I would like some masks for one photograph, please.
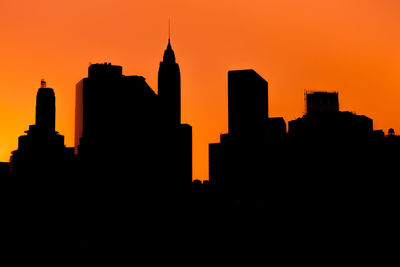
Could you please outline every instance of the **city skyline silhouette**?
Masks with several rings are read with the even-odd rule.
[[[158,65],[168,37],[168,20],[171,20],[172,43],[181,68],[185,71],[182,75],[182,121],[191,125],[198,130],[193,137],[194,177],[201,180],[208,180],[208,143],[218,142],[220,134],[228,131],[226,71],[238,69],[254,69],[269,82],[271,99],[269,109],[271,116],[284,118],[286,122],[301,117],[305,110],[303,98],[304,90],[325,91],[339,91],[342,109],[365,115],[373,119],[376,129],[400,131],[398,104],[399,72],[397,66],[399,60],[397,30],[400,26],[397,14],[398,4],[392,1],[381,0],[379,4],[354,1],[319,2],[290,0],[283,3],[253,1],[228,3],[224,0],[217,3],[192,3],[176,0],[165,3],[157,1],[136,4],[122,0],[117,5],[107,0],[100,3],[89,0],[82,2],[72,1],[62,8],[48,0],[40,0],[33,3],[25,3],[21,10],[21,3],[4,3],[0,9],[3,34],[1,47],[0,112],[0,162],[8,161],[11,152],[17,148],[16,136],[20,136],[33,121],[34,100],[38,80],[45,78],[58,97],[56,122],[58,131],[64,135],[67,146],[74,146],[75,83],[85,76],[89,63],[111,62],[124,67],[125,73],[144,76],[152,89],[157,90]]]
[[[125,97],[110,102],[116,102],[115,107],[121,113],[129,114],[132,103],[130,101],[148,94],[146,98],[158,96],[159,100],[151,100],[155,103],[138,102],[132,106],[140,113],[146,108],[149,117],[144,116],[141,120],[150,122],[163,113],[161,120],[166,122],[160,124],[180,125],[181,118],[181,97],[179,64],[176,64],[174,51],[172,50],[170,37],[168,40],[168,44],[159,68],[158,92],[162,92],[157,95],[146,83],[144,77],[122,75],[122,66],[115,66],[110,63],[98,64],[91,64],[88,69],[89,77],[93,76],[92,82],[86,78],[81,80],[76,86],[75,123],[75,148],[68,148],[70,157],[74,157],[71,149],[75,149],[75,157],[82,158],[81,154],[89,157],[100,155],[99,160],[105,159],[107,155],[116,152],[101,152],[101,145],[97,148],[92,156],[87,152],[80,152],[83,133],[90,134],[92,138],[84,137],[85,141],[93,139],[90,143],[99,144],[108,139],[118,139],[119,130],[130,130],[129,126],[123,126],[124,121],[130,121],[132,117],[123,118],[118,112],[111,116],[110,110],[104,109],[105,101],[110,101],[110,96],[106,96],[118,87],[125,90],[138,82],[144,82],[144,87],[148,92],[140,92],[135,89]],[[253,131],[258,131],[269,138],[276,135],[302,136],[318,138],[319,134],[329,134],[333,136],[349,134],[348,130],[354,128],[354,136],[372,136],[377,135],[382,136],[395,136],[395,130],[391,127],[386,134],[383,130],[373,128],[373,120],[364,116],[359,116],[351,112],[339,113],[339,103],[338,92],[314,91],[304,91],[306,116],[319,117],[321,121],[327,119],[326,115],[339,114],[343,117],[365,118],[365,126],[362,126],[367,132],[363,134],[361,128],[358,131],[357,127],[361,127],[361,123],[353,119],[346,123],[337,117],[332,125],[324,124],[309,125],[307,121],[303,127],[300,117],[293,121],[289,121],[287,130],[284,118],[270,118],[271,122],[266,122],[264,130],[258,129],[258,121],[268,118],[269,108],[268,83],[253,70],[248,70],[237,70],[228,72],[228,85],[234,86],[238,89],[228,89],[228,111],[229,132],[237,136],[242,136],[251,140]],[[23,148],[25,143],[29,144],[34,141],[21,141],[40,132],[53,132],[61,138],[59,142],[64,143],[64,136],[60,136],[55,130],[56,110],[55,96],[52,88],[47,88],[46,82],[43,78],[40,83],[42,87],[38,90],[36,109],[36,124],[28,127],[27,137],[21,136],[19,143]],[[18,158],[18,150],[11,152],[10,163],[1,162],[1,172],[2,176],[13,174],[13,159]],[[189,137],[190,148],[185,157],[191,165],[187,173],[191,180],[196,180],[192,174],[193,156],[192,149],[192,137]],[[159,131],[164,131],[165,126],[159,128],[145,124],[139,127],[146,127],[150,129],[143,137],[148,136],[153,139]],[[256,89],[258,96],[245,96],[252,93],[246,91],[253,87],[261,86],[265,83],[266,90]],[[102,137],[99,133],[105,130],[102,120],[108,118],[110,130]],[[109,147],[115,150],[121,149],[120,154],[125,149],[126,143],[114,144]],[[212,175],[215,171],[215,166],[209,166],[210,182],[215,179]],[[250,82],[252,74],[259,81],[260,85]],[[102,99],[98,89],[103,87],[106,98]],[[143,146],[142,157],[146,150],[152,150],[151,146]],[[39,96],[45,94],[45,89],[50,96],[49,100]],[[94,98],[96,93],[101,97],[96,100],[84,100]],[[210,158],[213,153],[212,143],[209,148]],[[108,175],[114,175],[115,169],[111,168]],[[269,133],[268,127],[279,127],[273,130]],[[120,175],[128,171],[119,170]],[[93,89],[84,91],[85,86]],[[128,101],[122,105],[123,98]],[[135,105],[143,105],[142,108],[135,107]],[[305,126],[306,132],[300,134]],[[233,78],[242,76],[249,78]],[[141,164],[147,161],[151,161],[150,157]],[[113,93],[118,97],[118,91]],[[163,176],[162,172],[156,176]],[[50,147],[56,146],[54,142]],[[212,164],[211,157],[208,161]],[[120,79],[126,79],[123,83]],[[167,138],[163,142],[168,143]],[[175,148],[169,147],[171,151]],[[128,94],[122,91],[123,95]],[[173,65],[168,68],[168,64]],[[260,101],[257,105],[255,101]],[[94,145],[84,145],[90,147]],[[97,160],[92,163],[97,164]],[[175,89],[175,93],[171,94]]]
[[[67,3],[39,0],[0,3],[0,23],[2,31],[0,47],[0,207],[3,227],[0,244],[3,254],[15,263],[26,260],[31,264],[49,262],[53,265],[139,265],[159,261],[164,264],[205,265],[323,265],[363,264],[385,266],[397,261],[399,188],[398,165],[400,158],[400,92],[400,38],[400,4],[391,0],[372,1],[350,0],[325,1],[298,0],[276,1],[185,1],[181,0],[136,2],[125,0],[72,0]]]
[[[219,143],[209,143],[210,181],[192,180],[192,126],[180,123],[180,70],[169,41],[159,68],[159,95],[153,91],[142,76],[124,75],[122,67],[110,63],[90,64],[87,76],[76,84],[76,147],[65,147],[64,136],[55,131],[56,97],[53,89],[41,80],[36,99],[35,122],[18,140],[18,149],[12,152],[10,164],[0,163],[2,196],[9,202],[4,207],[8,232],[4,239],[10,249],[40,255],[44,250],[53,253],[57,260],[93,262],[103,261],[103,254],[120,255],[124,260],[143,253],[164,253],[170,250],[165,242],[171,239],[183,243],[177,246],[186,256],[194,257],[189,247],[199,249],[204,244],[218,251],[218,244],[228,248],[231,253],[252,254],[263,257],[262,246],[255,246],[257,240],[266,242],[264,234],[269,235],[268,246],[282,241],[282,235],[293,241],[305,230],[311,240],[305,242],[312,246],[312,240],[322,234],[328,236],[322,242],[331,246],[342,245],[340,239],[355,235],[360,239],[368,228],[372,234],[384,225],[389,232],[396,225],[393,212],[398,204],[398,180],[396,176],[400,139],[392,128],[387,134],[373,128],[373,120],[365,116],[341,110],[339,92],[307,91],[304,97],[306,112],[302,117],[286,123],[282,117],[271,117],[268,112],[269,100],[269,82],[252,69],[228,71],[228,133],[221,134]],[[367,244],[386,240],[375,236]],[[332,227],[336,227],[334,240],[330,236]],[[298,253],[286,247],[282,252]],[[203,225],[200,229],[192,228],[198,222]],[[105,158],[110,153],[115,154],[112,160]],[[359,226],[356,232],[350,227],[355,224]],[[265,232],[267,226],[276,230]],[[336,221],[348,222],[338,226]],[[323,220],[316,225],[311,223],[317,220]]]

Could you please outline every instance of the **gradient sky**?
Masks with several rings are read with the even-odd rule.
[[[65,136],[67,146],[73,146],[74,132],[75,85],[81,78],[86,77],[89,64],[108,62],[123,66],[124,75],[143,75],[151,87],[157,92],[157,72],[168,38],[168,20],[171,19],[172,45],[181,68],[182,84],[182,121],[193,125],[194,179],[208,179],[208,142],[219,142],[219,135],[227,131],[227,70],[251,68],[255,70],[269,82],[269,116],[282,116],[287,122],[304,114],[304,90],[339,91],[340,110],[346,110],[371,117],[374,121],[374,128],[386,130],[390,128],[400,131],[400,0],[240,0],[171,0],[167,1],[97,0],[73,0],[65,1],[43,0],[0,0],[0,161],[8,161],[11,151],[17,148],[17,138],[34,123],[35,107],[35,97],[42,78],[46,79],[48,86],[54,88],[56,95],[56,129]]]

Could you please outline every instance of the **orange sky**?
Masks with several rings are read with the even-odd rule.
[[[301,116],[304,110],[303,89],[338,91],[341,110],[348,110],[371,117],[374,121],[374,128],[386,130],[391,127],[400,132],[400,22],[400,0],[241,0],[171,0],[167,1],[95,0],[73,0],[65,1],[43,0],[0,0],[0,161],[8,161],[11,151],[17,148],[17,138],[34,122],[36,93],[42,78],[46,79],[48,86],[55,89],[57,109],[56,129],[66,137],[66,144],[72,147],[74,132],[75,84],[86,75],[89,63],[109,62],[123,66],[124,75],[143,75],[156,92],[158,67],[167,43],[169,18],[172,26],[172,45],[181,68],[182,84],[182,121],[193,125],[194,179],[208,179],[208,143],[219,141],[219,134],[227,131],[227,70],[253,68],[269,82],[269,116],[283,116],[287,122]]]

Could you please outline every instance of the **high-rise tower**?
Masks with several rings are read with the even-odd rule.
[[[236,135],[237,134],[253,133],[260,130],[260,128],[268,117],[268,82],[266,81],[252,69],[246,70],[228,71],[228,117],[229,133]]]
[[[55,97],[54,90],[46,87],[46,82],[42,80],[41,83],[41,89],[40,87],[37,94],[36,107],[36,127],[43,131],[49,132],[51,133],[55,131]]]
[[[220,187],[232,192],[239,192],[237,197],[241,197],[246,194],[251,198],[256,199],[261,197],[267,187],[268,178],[280,172],[282,166],[280,161],[283,157],[286,134],[286,124],[283,118],[270,118],[268,114],[268,82],[256,72],[250,68],[245,70],[234,70],[228,72],[228,134],[222,134],[220,138],[220,143],[209,144],[209,172],[210,182],[216,184]]]
[[[42,79],[41,86],[37,92],[36,103],[36,121],[34,125],[30,125],[28,130],[25,135],[20,136],[18,140],[18,149],[12,152],[11,161],[11,172],[13,176],[26,178],[31,177],[38,177],[43,181],[47,179],[66,177],[73,171],[73,156],[74,158],[73,148],[67,148],[64,144],[64,136],[55,131],[55,94],[53,88],[46,88],[46,84]]]
[[[181,85],[180,72],[179,65],[176,63],[174,51],[172,50],[171,43],[169,37],[167,47],[164,53],[163,60],[160,64],[158,75],[158,94],[162,103],[163,107],[163,114],[165,115],[165,119],[168,124],[175,125],[179,125],[181,122],[181,108],[180,104],[181,100]]]
[[[172,49],[170,37],[168,40],[168,44],[163,56],[163,60],[160,64],[158,76],[158,95],[160,103],[160,119],[163,136],[162,148],[163,154],[162,158],[164,159],[159,168],[164,169],[166,173],[173,173],[174,179],[170,182],[179,185],[187,185],[191,183],[192,179],[192,127],[187,124],[181,124],[181,84],[180,69],[176,61],[175,55]]]

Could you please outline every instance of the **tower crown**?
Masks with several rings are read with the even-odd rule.
[[[49,132],[51,133],[55,132],[55,94],[53,89],[46,87],[46,83],[42,79],[41,86],[37,92],[36,109],[36,126],[43,131]]]
[[[170,42],[170,37],[168,40],[168,44],[166,50],[164,51],[163,62],[168,63],[175,63],[175,55]]]

